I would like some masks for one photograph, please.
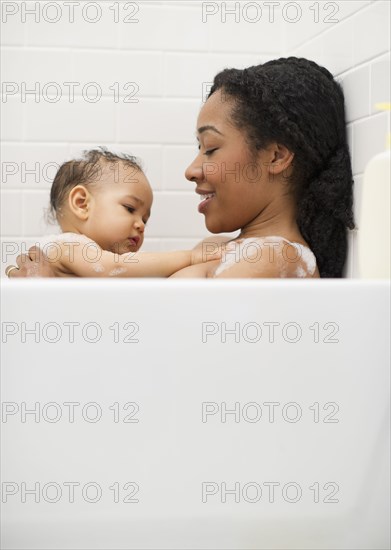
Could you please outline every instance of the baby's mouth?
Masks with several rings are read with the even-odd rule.
[[[132,246],[137,246],[140,240],[140,238],[139,236],[135,236],[133,237],[129,237],[129,244]]]

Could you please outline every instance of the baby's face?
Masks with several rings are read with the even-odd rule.
[[[150,215],[153,198],[152,190],[148,181],[143,172],[121,162],[113,164],[104,163],[97,186],[90,188],[92,196],[89,215],[85,228],[85,234],[105,250],[122,254],[139,250],[143,243],[145,226]]]

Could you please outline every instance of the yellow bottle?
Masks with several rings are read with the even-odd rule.
[[[370,160],[365,169],[363,181],[359,224],[358,231],[358,265],[360,278],[390,278],[390,191],[390,170],[391,144],[390,135],[388,135],[387,144],[387,150],[377,155]],[[387,103],[376,104],[377,109],[390,110],[391,104]]]

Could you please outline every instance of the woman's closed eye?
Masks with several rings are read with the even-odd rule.
[[[213,148],[211,149],[207,150],[203,153],[208,156],[210,155],[218,149],[219,148]],[[200,144],[198,147],[199,151],[201,148]]]

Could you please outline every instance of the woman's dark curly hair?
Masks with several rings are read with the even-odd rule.
[[[273,142],[285,145],[294,155],[289,183],[297,204],[297,222],[300,232],[315,254],[321,277],[341,277],[347,254],[347,228],[355,229],[352,209],[353,201],[353,179],[346,130],[344,97],[342,89],[328,70],[305,58],[288,57],[271,61],[242,70],[226,69],[216,75],[208,97],[218,90],[234,100],[232,120],[236,127],[244,130],[250,148],[255,152]]]

